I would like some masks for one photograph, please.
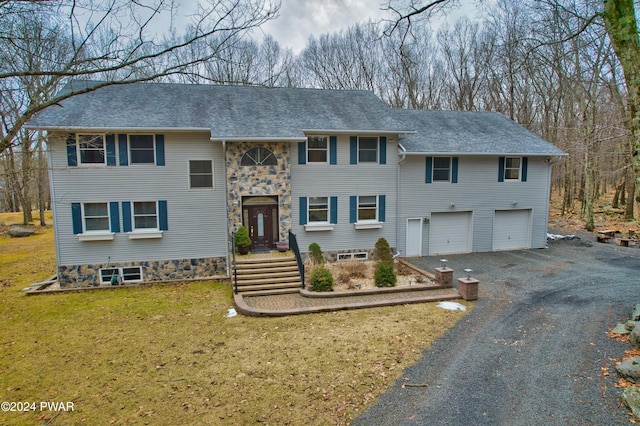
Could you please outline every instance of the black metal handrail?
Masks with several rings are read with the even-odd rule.
[[[235,255],[236,250],[235,243],[235,236],[236,232],[232,230],[231,239],[231,244],[232,262],[233,276],[234,294],[238,294],[237,274],[236,253]]]
[[[305,276],[304,265],[295,234],[294,235],[290,230],[288,234],[289,243],[289,247],[294,253],[298,266],[301,278],[302,286],[303,290],[305,287]]]

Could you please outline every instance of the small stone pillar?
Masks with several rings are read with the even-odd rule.
[[[458,278],[458,292],[464,300],[469,301],[478,299],[478,286],[479,282],[476,278],[466,277],[464,278]]]
[[[446,267],[439,267],[435,269],[435,279],[437,283],[441,286],[445,288],[451,288],[453,285],[453,269]]]

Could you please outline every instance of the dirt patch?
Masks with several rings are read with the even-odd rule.
[[[351,260],[345,261],[330,262],[326,264],[327,268],[331,271],[334,279],[334,291],[340,291],[366,289],[376,289],[374,281],[375,261]],[[413,285],[418,284],[432,284],[432,280],[428,277],[412,269],[401,263],[395,263],[394,267],[396,272],[397,280],[396,287]],[[304,268],[310,272],[314,266],[310,265]]]

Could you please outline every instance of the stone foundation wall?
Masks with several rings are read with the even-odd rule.
[[[142,267],[142,281],[159,281],[196,279],[217,276],[227,276],[225,256],[215,258],[208,258],[150,261],[115,263],[110,264],[108,268]],[[61,288],[79,288],[100,286],[99,269],[108,267],[106,263],[90,265],[65,265],[58,268],[59,283]]]

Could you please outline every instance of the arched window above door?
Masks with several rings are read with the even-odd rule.
[[[273,152],[266,148],[261,147],[257,147],[249,150],[242,156],[240,164],[242,166],[252,166],[257,165],[272,166],[277,165],[277,160]]]

